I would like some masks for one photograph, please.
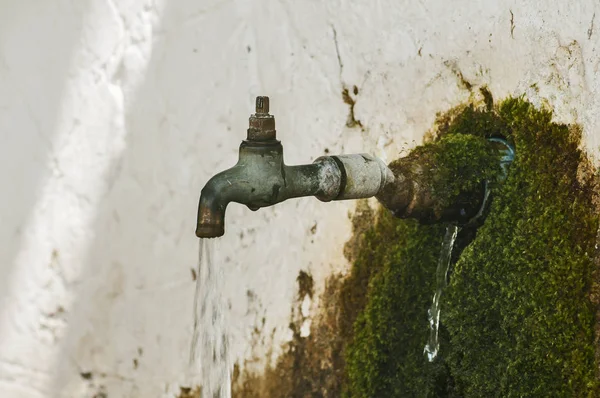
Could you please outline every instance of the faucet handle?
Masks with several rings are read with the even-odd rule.
[[[249,127],[247,131],[247,137],[248,141],[271,141],[276,139],[275,121],[274,116],[269,114],[269,97],[265,96],[258,96],[256,99],[256,113],[250,116],[249,123]]]

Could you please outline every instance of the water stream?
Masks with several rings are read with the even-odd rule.
[[[440,348],[438,336],[439,332],[439,324],[441,311],[440,304],[440,299],[442,294],[448,283],[447,279],[449,267],[451,262],[451,256],[454,245],[459,229],[456,225],[449,225],[446,230],[441,249],[436,271],[436,289],[431,306],[428,311],[428,316],[430,329],[430,333],[428,341],[424,349],[426,356],[431,363],[437,356]]]
[[[199,255],[194,303],[194,314],[193,333],[189,361],[190,379],[202,386],[202,398],[231,398],[231,367],[228,349],[228,340],[226,320],[226,304],[222,296],[222,271],[214,257],[215,247],[215,239],[200,239]],[[199,370],[200,378],[195,377]]]

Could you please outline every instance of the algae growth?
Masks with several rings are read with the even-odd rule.
[[[538,110],[522,98],[511,98],[495,106],[489,92],[485,91],[483,104],[457,107],[439,119],[431,141],[412,153],[432,152],[435,169],[450,183],[437,193],[441,203],[458,199],[463,191],[473,191],[483,180],[494,181],[496,163],[480,144],[483,138],[502,136],[516,146],[516,158],[503,185],[491,184],[493,199],[482,226],[462,227],[452,257],[453,264],[449,286],[443,297],[439,356],[431,364],[422,352],[429,334],[427,311],[434,289],[435,271],[445,224],[421,225],[415,221],[396,219],[386,211],[372,212],[363,201],[359,206],[354,225],[354,237],[344,251],[353,265],[348,277],[333,277],[321,302],[323,310],[306,339],[294,332],[294,338],[274,368],[269,368],[262,379],[256,375],[234,389],[234,396],[305,397],[493,397],[600,396],[594,345],[595,307],[591,300],[598,215],[594,201],[595,182],[584,153],[580,149],[580,133],[576,128],[552,122],[551,112]]]
[[[505,133],[516,145],[517,155],[508,179],[496,196],[488,218],[457,263],[448,290],[447,311],[444,320],[450,334],[450,346],[447,354],[448,362],[459,389],[465,396],[598,396],[598,384],[595,376],[594,343],[594,310],[589,298],[594,267],[593,258],[598,220],[593,201],[593,181],[584,175],[585,157],[579,147],[581,137],[577,129],[552,122],[550,112],[536,110],[523,99],[511,99],[502,103],[494,114]]]
[[[500,155],[485,138],[473,135],[457,134],[449,134],[441,137],[434,142],[427,143],[416,148],[407,156],[392,162],[388,167],[397,175],[404,176],[413,183],[412,188],[405,186],[391,186],[377,196],[386,206],[393,209],[404,218],[416,218],[425,223],[441,222],[445,220],[468,222],[479,212],[486,185],[493,187],[503,172],[500,166]],[[412,197],[412,195],[419,197],[417,201],[409,201],[405,196]],[[406,207],[406,202],[411,203]]]
[[[369,231],[360,256],[354,264],[349,284],[368,283],[366,292],[354,291],[356,297],[364,297],[365,302],[364,309],[359,312],[353,328],[354,334],[346,351],[346,365],[347,382],[344,388],[346,397],[395,397],[416,396],[433,388],[437,377],[445,378],[443,366],[430,365],[423,353],[428,333],[427,311],[434,288],[434,276],[444,229],[442,225],[419,226],[415,220],[396,220],[386,212],[381,214],[379,221],[375,227]],[[369,279],[352,280],[366,269],[371,269]]]
[[[457,110],[441,124],[432,146],[446,137],[468,134],[482,137],[503,136],[516,145],[517,155],[506,181],[496,192],[485,224],[478,230],[462,230],[456,261],[442,308],[442,336],[441,358],[431,365],[421,354],[427,338],[426,309],[430,299],[436,259],[443,227],[423,226],[386,216],[368,232],[374,242],[387,242],[374,246],[367,244],[352,269],[352,275],[364,273],[363,268],[375,268],[370,274],[364,307],[354,325],[354,334],[346,350],[348,382],[344,390],[347,397],[458,396],[472,397],[493,396],[595,396],[599,394],[594,355],[594,309],[589,297],[592,284],[594,247],[598,222],[594,203],[593,180],[585,177],[586,159],[579,147],[580,135],[577,129],[554,123],[550,112],[537,110],[522,98],[504,100],[499,106],[478,107],[471,105]]]

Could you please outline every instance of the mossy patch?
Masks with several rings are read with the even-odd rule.
[[[454,220],[466,223],[478,213],[484,196],[485,184],[492,187],[503,172],[500,166],[500,153],[495,150],[485,138],[473,135],[461,134],[446,134],[436,140],[417,147],[407,156],[388,165],[395,175],[401,175],[413,182],[412,192],[403,185],[400,191],[393,185],[378,196],[387,206],[403,217],[417,218],[426,223]],[[405,205],[413,195],[420,198]],[[401,205],[397,204],[399,198]]]
[[[443,232],[443,226],[420,226],[412,222],[382,217],[380,223],[367,232],[375,245],[366,245],[354,265],[352,274],[366,274],[365,268],[371,269],[363,309],[359,311],[350,344],[346,352],[348,381],[345,394],[350,397],[455,396],[599,396],[594,355],[594,309],[589,298],[592,281],[594,248],[598,219],[593,202],[594,182],[580,171],[587,162],[579,147],[580,135],[576,128],[552,122],[551,112],[537,110],[522,98],[506,100],[497,106],[467,106],[451,111],[451,118],[441,119],[432,145],[459,135],[473,135],[481,137],[504,136],[516,146],[517,156],[502,187],[493,191],[494,199],[485,223],[479,230],[462,229],[455,267],[442,307],[442,343],[440,357],[431,365],[422,355],[428,332],[426,313],[432,294],[435,265]]]
[[[368,284],[368,290],[364,296],[364,310],[360,311],[354,324],[354,336],[346,351],[348,384],[344,387],[346,397],[393,397],[424,396],[427,391],[435,392],[435,378],[445,373],[444,367],[437,364],[430,365],[422,353],[428,334],[427,311],[434,288],[436,261],[441,243],[444,227],[440,225],[420,226],[413,220],[396,220],[385,211],[378,223],[370,232],[361,257],[354,263],[353,274],[358,275],[357,270],[364,273],[363,269],[371,269],[369,281],[362,280],[362,284]]]
[[[461,394],[468,396],[597,396],[600,392],[596,381],[593,338],[594,310],[589,298],[592,281],[594,247],[598,222],[593,202],[593,181],[577,175],[586,158],[579,148],[580,136],[578,129],[552,122],[550,112],[537,110],[523,99],[511,99],[502,103],[493,114],[497,125],[505,125],[504,132],[516,145],[517,155],[506,182],[497,193],[488,218],[456,264],[448,291],[444,321],[450,334],[450,345],[446,351],[449,364]]]
[[[463,193],[472,193],[480,188],[483,182],[487,181],[494,182],[500,173],[499,155],[484,138],[472,135],[454,134],[442,136],[434,142],[425,144],[416,148],[412,151],[411,155],[419,157],[429,156],[429,164],[424,164],[426,177],[430,182],[430,186],[439,188],[432,193],[438,207],[433,211],[439,211],[443,208],[455,205]],[[475,201],[474,206],[480,202],[481,198],[477,197],[468,199]]]

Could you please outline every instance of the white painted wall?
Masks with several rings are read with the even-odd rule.
[[[0,397],[92,397],[103,390],[109,397],[172,397],[184,381],[189,345],[194,284],[190,273],[197,260],[197,240],[194,235],[197,195],[211,174],[234,164],[255,95],[269,95],[288,164],[308,163],[329,149],[331,153],[370,152],[390,159],[418,143],[438,113],[469,98],[470,93],[458,84],[457,73],[476,85],[487,84],[496,97],[525,93],[535,104],[555,106],[560,120],[582,123],[588,150],[597,154],[600,143],[600,4],[595,0],[571,2],[517,1],[279,0],[0,0],[0,187]],[[265,345],[275,327],[275,343],[284,340],[299,269],[310,270],[320,286],[326,274],[346,267],[341,248],[349,236],[348,214],[354,203],[323,203],[307,197],[253,213],[235,204],[227,212],[227,235],[220,240],[220,256],[226,278],[225,291],[231,303],[233,350],[236,359],[251,356],[251,328],[266,316]],[[355,112],[366,130],[345,128],[348,109],[341,96],[342,87],[358,87]],[[91,380],[80,377],[91,371]]]

